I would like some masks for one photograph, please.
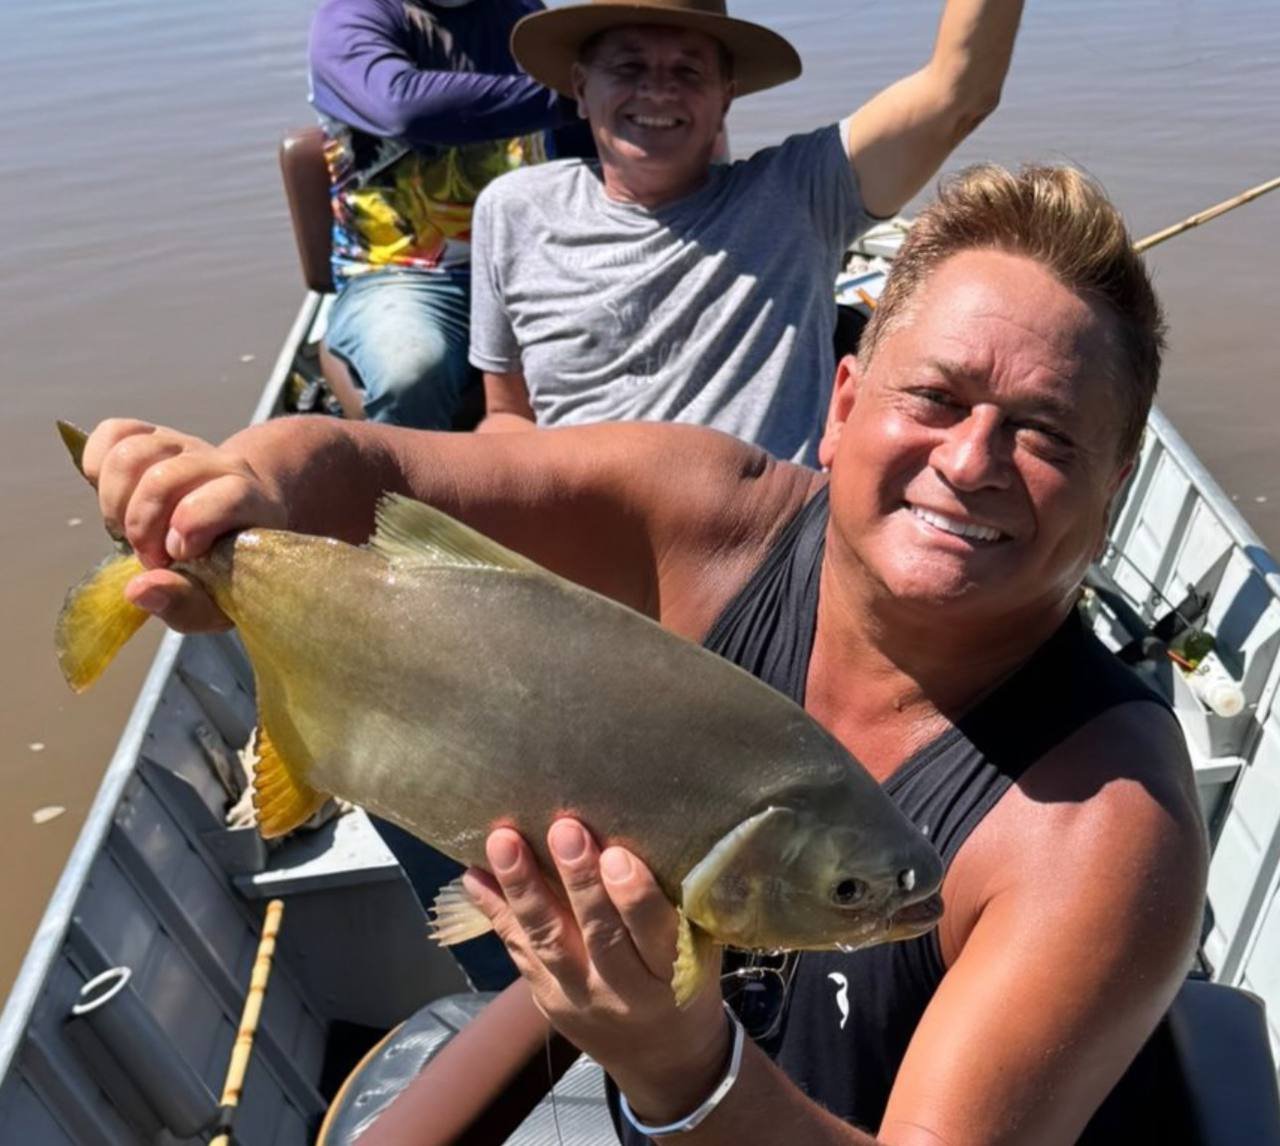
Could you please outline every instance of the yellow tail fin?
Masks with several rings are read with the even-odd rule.
[[[84,691],[97,679],[123,646],[148,618],[149,614],[128,602],[124,596],[124,589],[129,580],[144,571],[136,556],[120,554],[107,558],[70,591],[56,624],[55,647],[60,667],[70,687],[77,693]]]

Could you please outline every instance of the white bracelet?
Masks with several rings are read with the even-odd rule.
[[[723,1077],[708,1097],[688,1115],[676,1121],[663,1125],[647,1125],[638,1120],[631,1109],[625,1095],[619,1092],[621,1114],[633,1129],[649,1137],[654,1137],[686,1133],[695,1129],[712,1113],[728,1094],[736,1082],[740,1071],[745,1035],[743,1026],[726,1002],[725,1011],[732,1027],[732,1046],[728,1068]]]

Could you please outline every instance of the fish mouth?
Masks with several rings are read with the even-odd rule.
[[[900,909],[889,916],[886,921],[886,929],[892,938],[908,938],[928,932],[937,924],[943,914],[944,906],[941,894],[935,893],[928,897]]]

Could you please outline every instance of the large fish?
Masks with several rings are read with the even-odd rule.
[[[221,538],[206,556],[174,566],[205,589],[237,626],[254,668],[259,716],[255,794],[262,834],[277,837],[305,821],[331,793],[393,821],[465,864],[485,865],[484,838],[497,825],[517,828],[553,874],[544,836],[553,818],[570,813],[589,825],[603,845],[622,844],[643,858],[680,914],[680,939],[672,986],[682,1003],[719,963],[714,944],[769,950],[852,948],[923,933],[937,921],[942,864],[935,851],[855,759],[802,708],[737,667],[624,606],[572,584],[428,506],[390,495],[379,506],[376,532],[366,547],[281,531],[250,529]],[[56,642],[62,671],[77,692],[89,685],[146,617],[121,595],[141,564],[121,551],[72,590],[58,620]],[[436,938],[450,944],[488,930],[488,922],[453,884],[436,900]],[[78,462],[84,434],[67,427],[62,432]]]

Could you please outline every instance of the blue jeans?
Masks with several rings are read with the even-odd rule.
[[[440,888],[462,874],[463,866],[397,826],[378,817],[370,816],[371,821],[388,847],[398,860],[424,909],[431,907]],[[504,945],[493,932],[448,948],[476,991],[499,991],[518,978],[518,973]]]
[[[424,429],[451,429],[461,393],[471,374],[468,362],[470,275],[446,272],[375,271],[354,278],[341,288],[331,312],[325,342],[331,352],[346,362],[363,393],[365,414],[370,420]]]

